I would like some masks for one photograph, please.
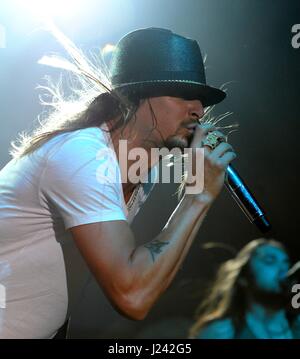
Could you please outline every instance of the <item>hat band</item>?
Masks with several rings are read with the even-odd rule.
[[[185,82],[206,85],[205,77],[202,72],[188,71],[157,71],[155,72],[150,72],[136,73],[131,75],[127,73],[125,74],[119,74],[112,76],[112,85],[116,86],[133,84],[149,82],[163,82],[168,81]]]
[[[187,79],[182,79],[184,80],[153,80],[136,82],[132,82],[116,84],[113,85],[113,88],[117,88],[133,85],[143,84],[152,83],[182,83],[194,85],[207,86],[206,84],[198,82],[186,80]]]

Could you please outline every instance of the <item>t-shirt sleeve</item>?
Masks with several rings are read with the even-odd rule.
[[[59,149],[49,156],[40,181],[40,189],[45,199],[53,205],[63,220],[66,229],[83,224],[106,221],[117,220],[127,220],[127,213],[125,213],[121,179],[119,165],[113,149],[103,142],[97,136],[90,134],[80,134],[71,136],[64,143],[59,145]]]

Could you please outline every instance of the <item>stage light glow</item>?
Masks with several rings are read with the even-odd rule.
[[[106,55],[110,54],[115,50],[116,46],[108,43],[109,44],[107,44],[103,47],[101,53],[102,51],[102,55]]]
[[[73,15],[79,11],[80,7],[84,5],[83,0],[28,0],[24,1],[18,0],[19,6],[21,6],[30,12],[34,16],[40,19],[47,19],[57,17],[65,17],[63,18],[69,17]]]

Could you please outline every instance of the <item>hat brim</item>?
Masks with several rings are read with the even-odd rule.
[[[204,107],[210,106],[221,102],[226,97],[226,93],[219,89],[203,84],[195,82],[173,81],[152,81],[131,83],[113,86],[116,93],[120,92],[130,98],[137,98],[141,99],[150,97],[169,96],[180,97],[189,100],[199,99]]]

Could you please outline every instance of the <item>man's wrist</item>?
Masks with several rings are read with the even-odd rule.
[[[194,203],[202,205],[206,207],[210,207],[213,202],[214,202],[215,198],[209,194],[205,192],[201,192],[203,193],[195,194],[184,193],[184,198],[191,201],[191,203]]]

